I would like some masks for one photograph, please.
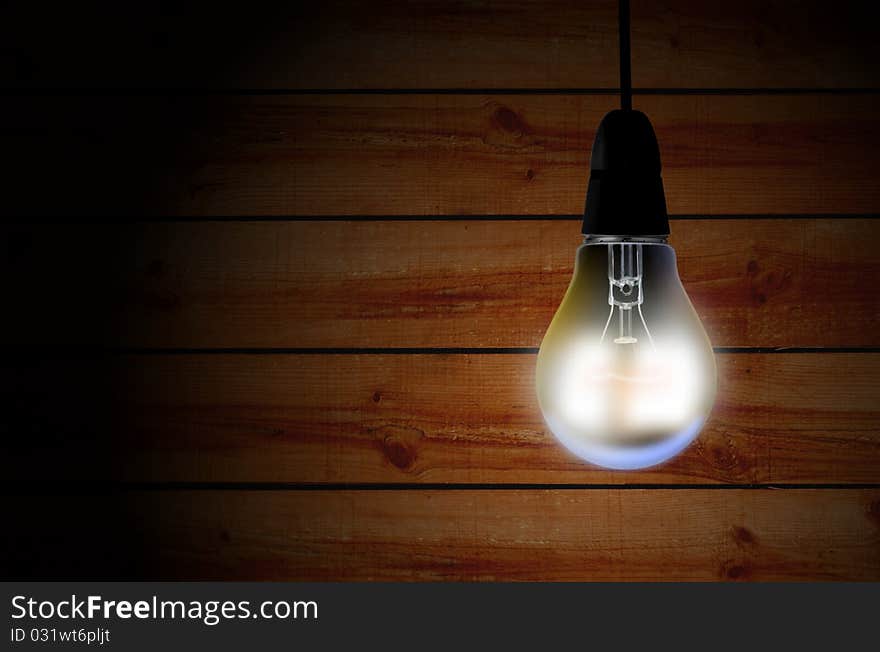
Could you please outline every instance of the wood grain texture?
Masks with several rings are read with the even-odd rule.
[[[631,4],[633,82],[635,87],[702,88],[808,88],[877,87],[880,78],[877,74],[880,50],[873,28],[879,15],[873,3],[850,2],[830,3],[817,0],[747,0],[740,2],[709,3],[698,0],[634,0]]]
[[[562,0],[508,0],[501,4],[454,0],[382,1],[328,0],[320,3],[279,3],[255,2],[233,8],[200,1],[141,8],[134,17],[114,3],[98,2],[87,8],[59,7],[48,23],[38,9],[23,3],[8,12],[2,28],[9,74],[3,85],[30,88],[48,87],[275,88],[297,89],[374,88],[498,88],[615,87],[617,83],[617,3],[613,0],[572,3]]]
[[[636,472],[613,472],[586,465],[564,451],[544,425],[533,390],[535,355],[493,354],[176,355],[172,356],[122,356],[101,360],[57,360],[15,375],[4,391],[11,403],[2,420],[3,430],[27,433],[27,437],[8,440],[3,454],[6,479],[70,481],[74,486],[108,480],[134,482],[432,483],[648,484],[801,484],[880,483],[880,377],[877,354],[719,354],[719,394],[711,417],[696,442],[665,465]]]
[[[151,227],[141,243],[128,294],[135,299],[125,329],[133,346],[260,346],[303,347],[538,346],[570,280],[574,253],[581,240],[577,222],[475,222],[453,222],[182,225]],[[672,242],[678,252],[681,277],[716,346],[880,346],[880,307],[880,288],[865,279],[880,279],[880,256],[873,244],[880,236],[880,220],[732,221],[675,221]]]
[[[124,455],[115,468],[124,479],[142,481],[375,482],[638,483],[880,483],[880,373],[876,354],[741,354],[719,356],[719,394],[713,414],[697,442],[678,457],[657,468],[634,472],[611,472],[583,464],[562,449],[544,425],[534,392],[534,355],[458,355],[190,356],[124,360],[125,370],[114,380],[124,418],[113,434]]]
[[[381,580],[396,581],[441,580],[665,580],[875,580],[880,578],[880,491],[772,491],[560,490],[554,491],[296,492],[202,492],[135,495],[131,506],[144,516],[144,539],[155,552],[159,579]]]
[[[601,117],[618,104],[615,96],[551,95],[530,96],[418,95],[279,96],[275,97],[194,97],[14,98],[4,104],[4,159],[10,164],[5,209],[11,215],[108,217],[182,215],[570,215],[582,212],[592,140]],[[787,96],[706,96],[638,97],[637,106],[653,120],[661,147],[669,211],[674,214],[876,214],[880,193],[874,172],[880,165],[879,95],[791,95]]]
[[[1,329],[7,340],[43,345],[99,343],[140,347],[537,347],[571,279],[575,251],[580,242],[578,221],[475,221],[424,221],[144,224],[131,227],[54,225],[7,227],[2,286],[10,312]],[[671,242],[678,255],[680,276],[716,347],[863,347],[880,345],[880,255],[875,244],[880,237],[880,220],[860,219],[757,220],[674,220]]]
[[[181,491],[78,495],[74,493],[3,494],[3,514],[19,527],[5,529],[2,537],[4,578],[46,577],[72,579],[226,580],[479,581],[505,580],[618,581],[878,580],[880,570],[880,490],[616,490],[264,491]]]

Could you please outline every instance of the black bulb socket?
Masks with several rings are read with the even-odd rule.
[[[643,112],[632,110],[614,110],[605,115],[598,128],[592,150],[590,167],[591,171],[586,200],[582,233],[587,236],[632,237],[665,237],[670,235],[665,197],[661,174],[661,166],[658,142],[651,123]]]

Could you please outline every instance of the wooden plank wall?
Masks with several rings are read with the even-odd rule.
[[[3,243],[4,412],[2,416],[6,576],[38,578],[497,580],[880,580],[880,183],[880,51],[867,8],[815,2],[632,2],[634,102],[656,125],[681,277],[716,347],[720,378],[719,402],[699,440],[668,464],[640,472],[610,472],[582,464],[560,449],[542,422],[532,388],[536,349],[570,277],[594,131],[603,114],[617,105],[617,2],[333,2],[281,10],[252,4],[245,15],[198,3],[150,10],[134,19],[112,4],[93,10],[69,6],[48,25],[34,6],[10,6],[2,23]]]

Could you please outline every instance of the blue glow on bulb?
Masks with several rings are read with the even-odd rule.
[[[660,441],[642,445],[616,445],[590,441],[580,436],[572,436],[563,425],[548,419],[547,424],[556,437],[568,450],[579,458],[602,467],[618,470],[634,470],[655,466],[675,456],[687,447],[696,437],[705,422],[705,418],[699,418],[680,431],[665,438]]]

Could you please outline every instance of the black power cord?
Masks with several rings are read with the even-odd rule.
[[[632,110],[631,52],[630,35],[630,13],[629,0],[619,0],[619,51],[620,57],[619,64],[621,99],[621,109],[626,110]]]
[[[608,112],[599,125],[591,151],[590,164],[591,171],[585,206],[582,233],[589,237],[599,236],[664,238],[670,234],[662,179],[659,147],[652,125],[645,114],[632,108],[630,17],[630,0],[619,0],[619,48],[620,94],[621,108]]]

